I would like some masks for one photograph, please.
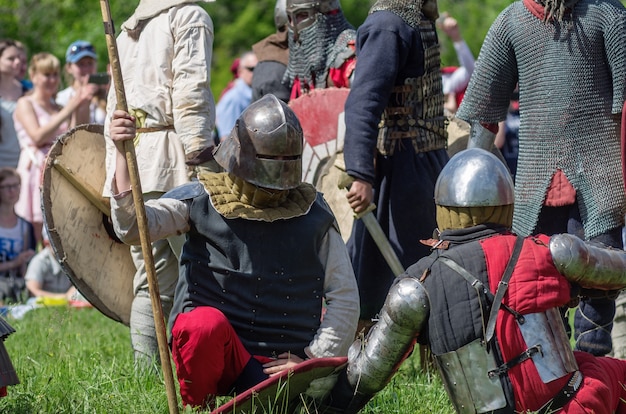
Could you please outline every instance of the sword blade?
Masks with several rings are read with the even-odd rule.
[[[383,231],[378,222],[371,211],[360,217],[378,248],[393,272],[397,276],[405,272],[405,270]]]

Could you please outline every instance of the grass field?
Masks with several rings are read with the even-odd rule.
[[[133,413],[169,413],[166,391],[161,377],[151,374],[137,374],[134,370],[128,328],[111,320],[94,309],[77,309],[61,307],[48,307],[29,312],[20,320],[9,320],[17,332],[9,337],[5,342],[22,384],[8,388],[8,396],[0,399],[0,413],[15,414],[48,413]],[[437,375],[420,373],[418,357],[414,356],[405,362],[390,384],[363,409],[361,413],[389,413],[414,414],[429,413],[446,414],[454,411]],[[181,408],[181,413],[190,412]]]

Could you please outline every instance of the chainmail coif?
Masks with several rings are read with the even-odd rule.
[[[299,37],[298,42],[294,41],[294,31],[289,27],[289,61],[283,82],[292,87],[296,76],[305,84],[312,85],[316,88],[325,88],[329,67],[333,64],[329,60],[337,38],[345,30],[354,30],[353,26],[346,20],[340,9],[336,14],[318,14],[315,23],[303,30],[298,32]]]
[[[437,9],[436,1],[432,0],[378,0],[372,7],[369,12],[370,14],[377,11],[388,11],[393,13],[402,18],[406,24],[415,29],[419,29],[419,24],[422,18],[425,17],[432,21],[435,21],[439,15]]]

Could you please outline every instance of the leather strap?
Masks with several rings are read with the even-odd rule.
[[[556,412],[562,409],[575,395],[582,385],[583,377],[582,373],[579,371],[575,371],[570,378],[570,379],[562,389],[550,400],[535,412],[538,414],[547,414]]]
[[[489,371],[488,374],[489,378],[497,377],[505,374],[513,367],[527,360],[532,358],[532,356],[538,353],[543,356],[541,345],[538,344],[529,348],[517,356],[493,370]]]
[[[488,344],[494,336],[496,321],[498,312],[505,294],[508,288],[510,279],[521,252],[523,246],[524,238],[520,236],[518,236],[515,242],[510,260],[508,262],[503,275],[498,285],[487,324],[485,340]]]
[[[174,130],[174,126],[172,125],[164,125],[166,126],[148,127],[144,127],[136,128],[136,132],[138,133],[142,133],[155,132],[169,130]]]

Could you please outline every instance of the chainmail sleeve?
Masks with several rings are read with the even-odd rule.
[[[518,79],[517,62],[514,48],[510,36],[508,27],[511,17],[510,6],[501,13],[488,32],[482,47],[472,76],[460,107],[456,115],[457,117],[466,121],[479,121],[487,123],[495,123],[505,120],[510,102],[510,97],[516,85]]]
[[[605,33],[605,38],[604,43],[606,51],[606,57],[613,74],[613,97],[612,114],[620,114],[626,99],[626,75],[625,71],[626,65],[626,13],[620,13],[616,16],[608,13],[603,16],[607,19],[607,25],[608,29]]]

